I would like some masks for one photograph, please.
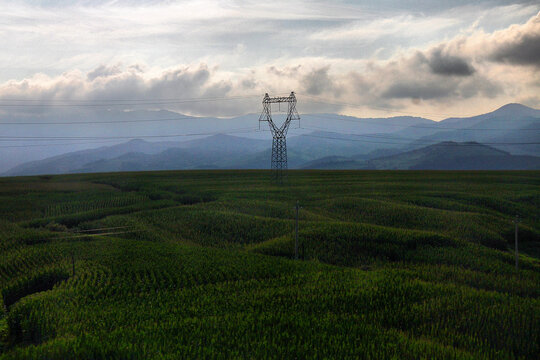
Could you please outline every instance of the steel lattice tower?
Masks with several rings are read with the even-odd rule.
[[[287,158],[286,137],[291,120],[300,120],[300,117],[296,109],[296,98],[294,92],[293,92],[287,97],[269,97],[267,92],[262,100],[263,110],[259,119],[259,122],[264,121],[268,122],[273,138],[272,148],[271,167],[273,171],[275,179],[279,182],[283,182],[284,171],[287,171]],[[287,117],[283,124],[279,127],[273,122],[271,114],[271,103],[288,103],[288,108]]]

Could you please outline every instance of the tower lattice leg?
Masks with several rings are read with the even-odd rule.
[[[294,120],[301,120],[296,109],[296,98],[293,91],[291,94],[287,97],[282,97],[270,98],[266,93],[263,99],[263,111],[259,119],[259,122],[264,121],[268,122],[273,136],[272,148],[271,169],[273,170],[274,178],[279,183],[283,182],[288,167],[287,162],[287,156],[286,137],[290,122]],[[288,113],[285,122],[280,126],[276,126],[272,120],[271,111],[271,106],[274,102],[278,104],[284,103],[288,103]]]
[[[272,156],[271,167],[274,174],[274,178],[279,182],[283,182],[285,173],[288,167],[287,160],[287,156],[286,137],[284,136],[273,137],[272,150]]]

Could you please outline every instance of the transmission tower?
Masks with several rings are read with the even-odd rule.
[[[300,121],[300,117],[296,109],[296,98],[294,92],[293,92],[287,97],[269,97],[268,93],[266,93],[262,101],[263,109],[259,119],[259,124],[263,121],[268,122],[273,138],[272,148],[271,167],[275,180],[280,183],[283,181],[284,171],[288,169],[287,160],[286,135],[291,121],[296,120]],[[279,127],[273,122],[271,112],[271,105],[276,103],[279,104],[284,103],[288,103],[288,109],[287,116],[283,124]]]

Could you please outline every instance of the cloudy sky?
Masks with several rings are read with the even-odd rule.
[[[117,1],[45,1],[1,0],[0,9],[0,115],[30,114],[47,111],[47,107],[21,105],[62,105],[80,103],[97,104],[102,101],[148,101],[138,107],[165,108],[192,115],[230,116],[259,112],[261,94],[286,94],[293,90],[298,94],[298,109],[304,113],[330,111],[365,117],[409,114],[438,120],[446,117],[473,115],[493,110],[509,102],[518,102],[540,109],[540,6],[537,1],[442,1],[424,0],[408,1],[386,0],[360,1],[180,1],[135,0]],[[155,104],[155,100],[213,98],[208,102],[190,101]],[[218,101],[223,98],[238,97],[233,101]]]

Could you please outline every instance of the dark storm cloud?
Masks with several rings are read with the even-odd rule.
[[[513,26],[503,31],[496,33],[493,40],[494,45],[490,55],[489,59],[493,61],[501,62],[518,65],[532,65],[540,68],[540,12],[525,24],[521,26]]]
[[[377,69],[370,77],[371,84],[370,88],[372,92],[376,90],[378,95],[381,99],[416,99],[445,101],[448,99],[469,99],[478,96],[492,98],[504,92],[504,88],[495,79],[491,79],[482,74],[476,73],[465,76],[447,76],[450,74],[439,74],[425,70],[430,65],[419,66],[415,58],[406,60],[400,63],[396,63]]]
[[[468,76],[472,75],[475,71],[474,67],[467,62],[464,58],[454,55],[444,54],[442,49],[436,49],[432,51],[428,58],[428,63],[431,70],[434,74],[449,76]]]
[[[397,81],[389,85],[387,89],[380,95],[385,98],[404,99],[402,98],[423,99],[434,99],[447,97],[455,92],[455,84],[444,83],[439,81],[430,81],[432,80],[414,82],[397,80]]]
[[[491,60],[519,65],[532,65],[540,67],[540,34],[532,34],[530,35],[526,35],[518,39],[514,42],[502,45],[497,49],[494,52],[491,56]]]

